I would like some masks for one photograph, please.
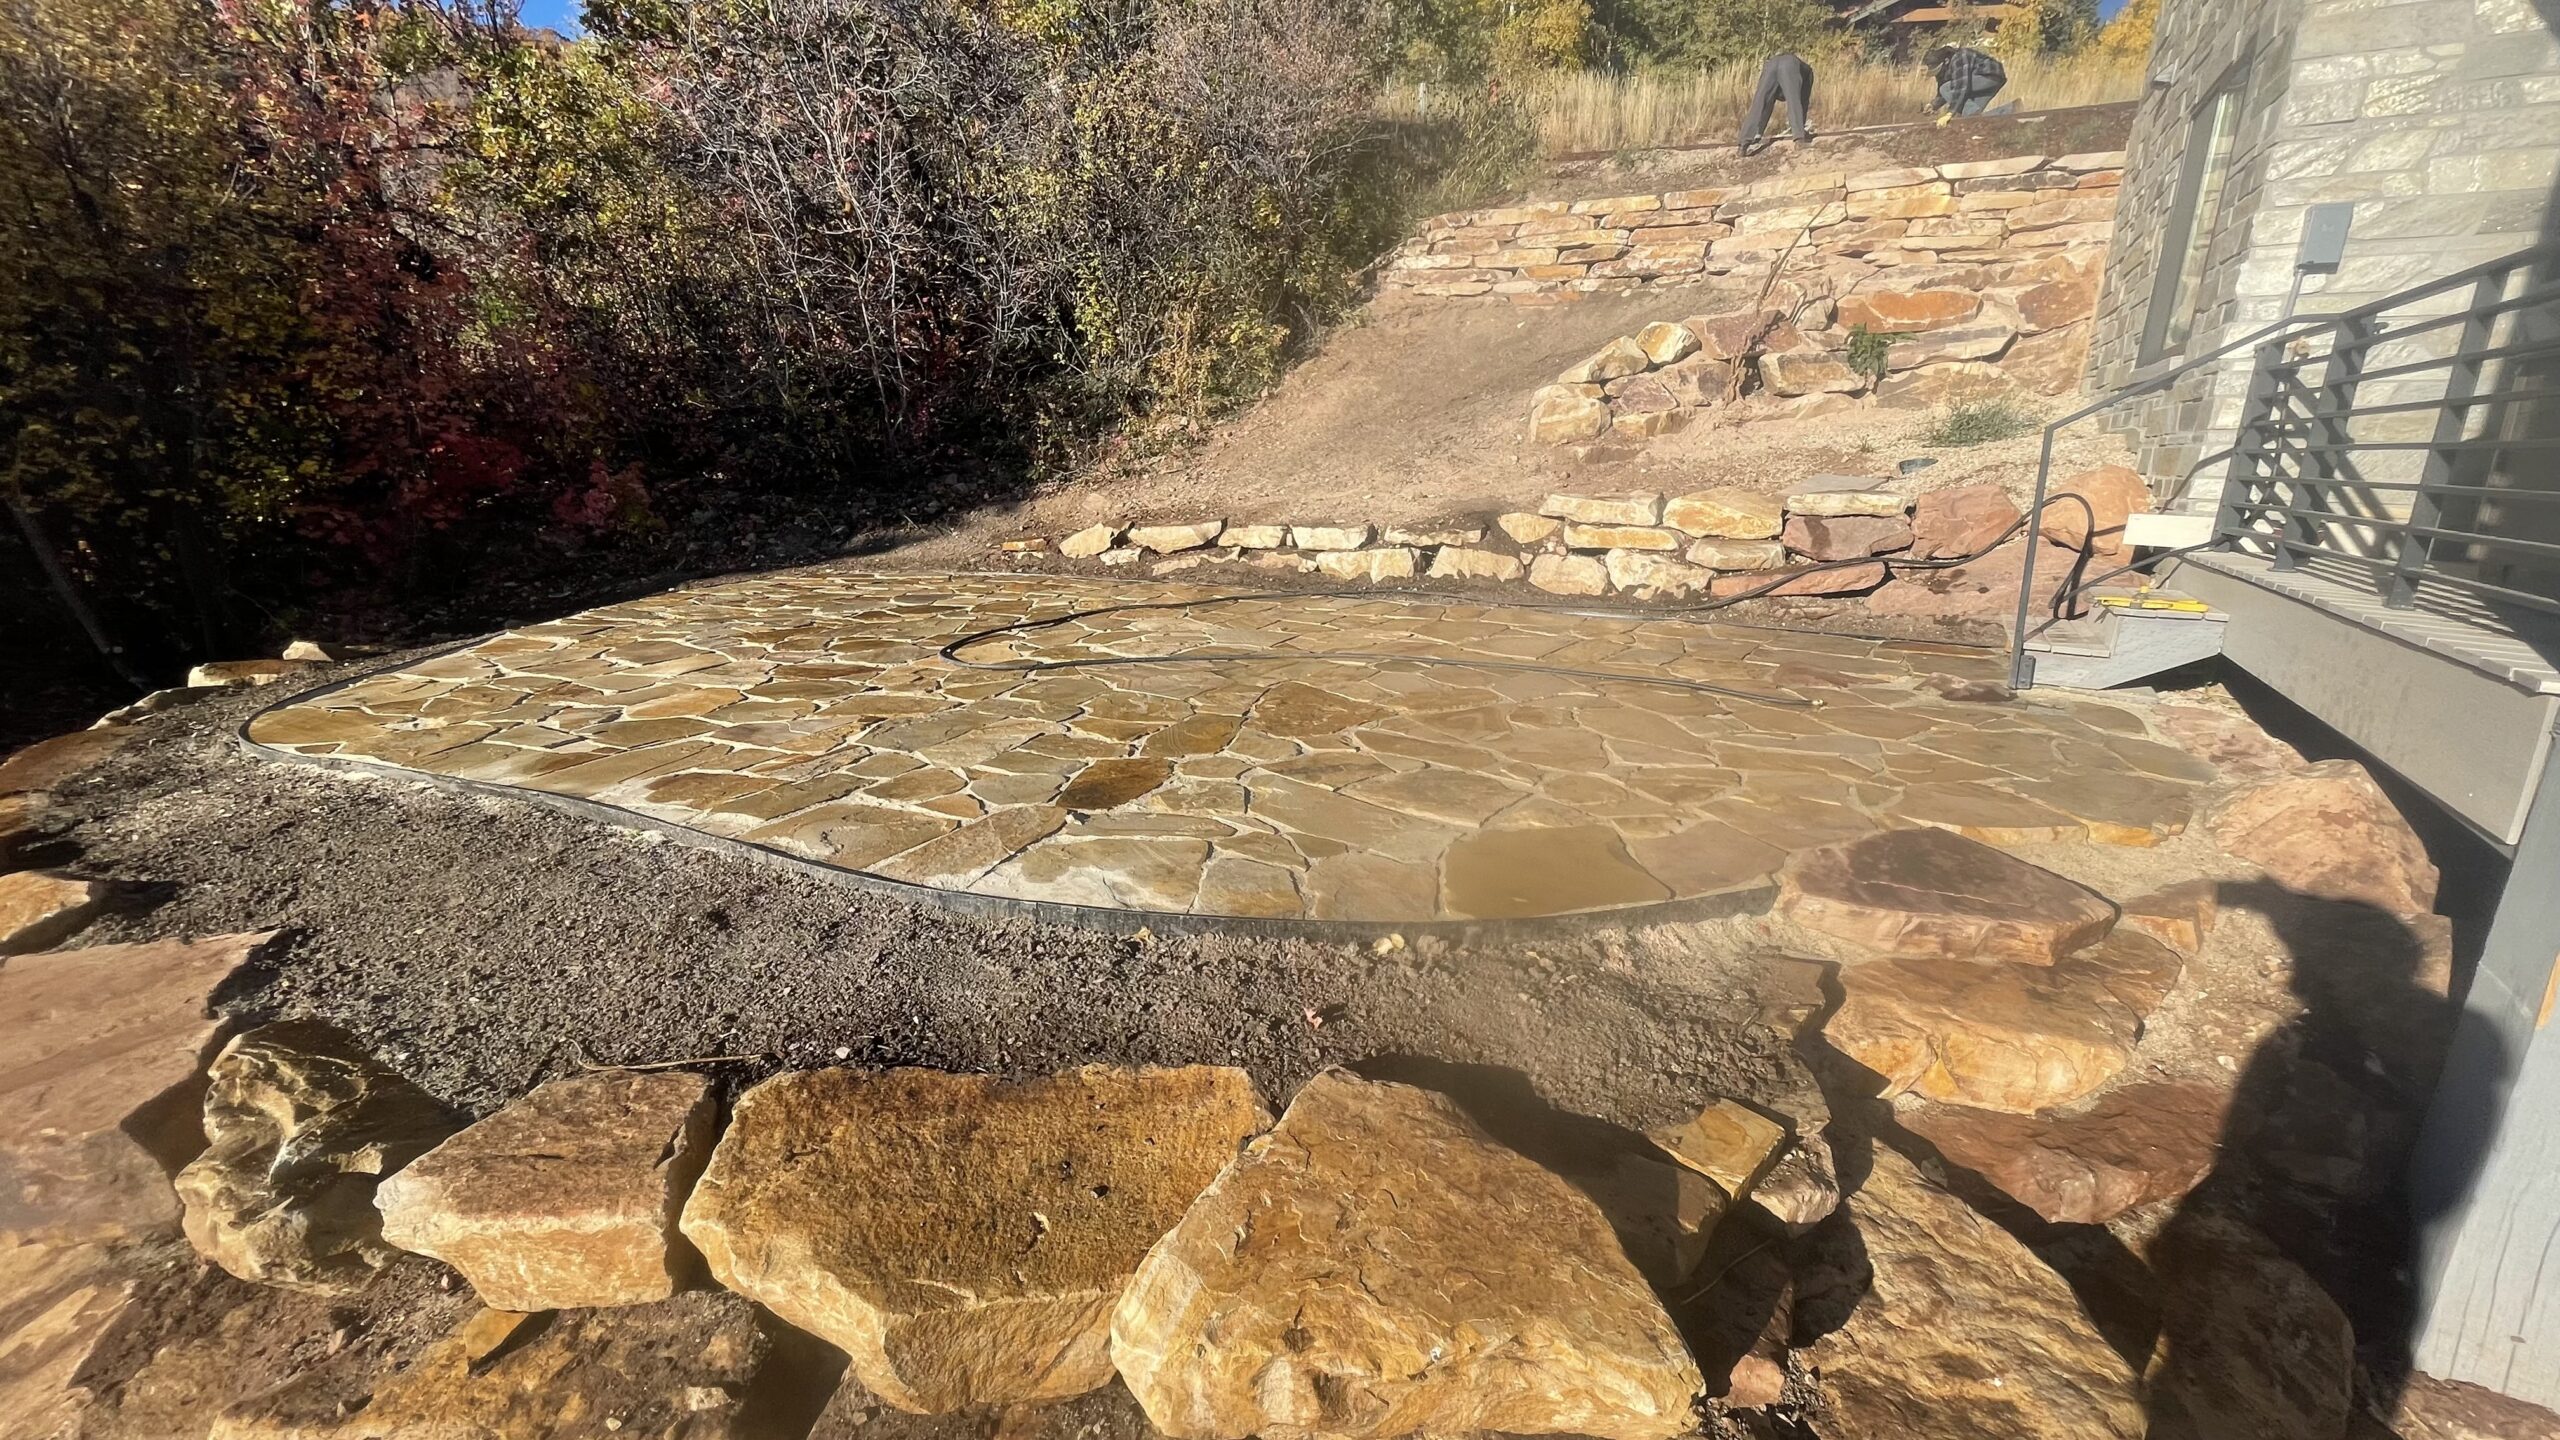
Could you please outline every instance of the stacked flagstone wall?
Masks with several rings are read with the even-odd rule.
[[[1501,296],[1517,304],[1561,304],[1584,296],[1736,277],[1766,277],[1773,269],[1868,273],[1904,268],[2038,258],[2078,250],[2102,253],[2111,235],[2123,153],[2095,152],[2054,157],[2037,155],[1863,172],[1797,172],[1742,186],[1523,204],[1436,216],[1390,258],[1380,280],[1386,290],[1422,297]]]

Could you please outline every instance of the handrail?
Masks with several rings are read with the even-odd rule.
[[[2446,317],[2426,317],[2385,333],[2381,323],[2387,314],[2433,297],[2560,258],[2560,240],[2527,247],[2342,311],[2302,316],[2287,315],[2161,372],[2116,389],[2047,424],[2042,433],[2038,468],[2011,636],[2010,683],[2013,689],[2027,689],[2034,683],[2027,651],[2041,513],[2050,498],[2050,474],[2059,431],[2127,402],[2158,393],[2244,349],[2256,349],[2262,357],[2258,369],[2272,380],[2276,370],[2291,374],[2317,359],[2333,359],[2342,350],[2367,351],[2387,341],[2442,327]],[[2322,332],[2364,332],[2350,345],[2333,346],[2328,355],[2281,361],[2278,345],[2301,336]],[[2362,448],[2437,450],[2479,448],[2477,442],[2379,442],[2363,447],[2340,441],[2297,447],[2327,451]],[[2497,314],[2549,302],[2560,293],[2560,284],[2546,282],[2491,304]],[[2432,359],[2363,372],[2361,379],[2372,379],[2436,368],[2452,362]],[[2270,447],[2238,437],[2221,453],[2234,457],[2272,453]],[[2520,354],[2557,348],[2547,341],[2509,348]],[[2390,409],[2441,408],[2443,402],[2419,402]],[[2481,308],[2477,303],[2459,314],[2475,321]],[[2218,533],[2207,544],[2221,544],[2239,538]],[[2484,352],[2474,359],[2500,358],[2506,350]]]

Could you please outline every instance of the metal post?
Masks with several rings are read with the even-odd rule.
[[[2438,412],[2430,450],[2426,454],[2404,529],[2400,533],[2393,568],[2383,580],[2383,597],[2386,608],[2408,608],[2414,603],[2421,577],[2432,564],[2434,536],[2428,533],[2441,525],[2441,487],[2450,481],[2469,421],[2483,365],[2479,353],[2487,347],[2496,319],[2489,309],[2502,298],[2508,277],[2502,273],[2482,278],[2471,294],[2470,310],[2449,365],[2443,406]]]
[[[2215,529],[2216,537],[2248,537],[2251,512],[2246,506],[2262,499],[2269,489],[2275,462],[2273,454],[2254,454],[2256,448],[2272,449],[2275,417],[2282,385],[2277,367],[2283,360],[2283,345],[2272,342],[2257,347],[2240,426],[2235,432]]]

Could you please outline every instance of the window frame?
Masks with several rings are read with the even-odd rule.
[[[2224,70],[2190,110],[2179,178],[2159,245],[2137,364],[2149,365],[2183,352],[2192,334],[2193,315],[2201,308],[2204,273],[2220,222],[2230,168],[2239,148],[2239,133],[2250,65],[2243,59]],[[2216,189],[2211,216],[2197,213],[2219,147],[2223,184]],[[2196,294],[2179,295],[2188,265],[2199,253]],[[2170,330],[2185,319],[2187,333],[2170,340]],[[2228,106],[2228,130],[2217,126]],[[2215,146],[2216,133],[2228,135],[2227,144]]]

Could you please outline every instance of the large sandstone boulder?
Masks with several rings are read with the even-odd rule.
[[[1564,371],[1558,376],[1558,383],[1567,385],[1596,384],[1643,372],[1654,362],[1635,338],[1620,337],[1610,341],[1591,356]]]
[[[0,971],[0,1238],[109,1241],[173,1228],[180,1214],[168,1173],[202,1144],[193,1092],[198,1072],[223,1027],[207,1011],[212,995],[232,973],[273,939],[270,933],[87,948],[11,959]]]
[[[2150,495],[2145,481],[2129,467],[2109,465],[2074,475],[2052,489],[2039,523],[2041,534],[2051,542],[2076,549],[2091,548],[2100,556],[2114,556],[2124,548],[2125,525],[2130,514],[2148,511]]]
[[[2018,1241],[1924,1178],[1904,1159],[1879,1144],[1868,1179],[1850,1202],[1874,1281],[1840,1330],[1822,1340],[1811,1353],[1834,1404],[1822,1434],[1832,1440],[2143,1440],[2147,1422],[2135,1375],[2089,1320],[2070,1286]]]
[[[1215,539],[1224,527],[1223,519],[1180,524],[1164,524],[1135,527],[1129,530],[1126,537],[1129,544],[1142,550],[1160,554],[1177,552],[1205,546]]]
[[[96,915],[105,903],[109,891],[103,883],[54,872],[26,871],[0,875],[0,955],[16,955],[45,948],[71,936]]]
[[[2140,936],[2111,939],[2104,952],[2050,966],[1984,965],[1945,959],[1898,960],[1851,967],[1842,973],[1844,1000],[1822,1032],[1834,1048],[1882,1078],[1884,1094],[1915,1093],[1928,1099],[2019,1115],[2070,1104],[2096,1092],[2125,1069],[2146,1017],[2174,983],[2180,968],[2174,954]]]
[[[1082,559],[1098,557],[1118,544],[1123,528],[1115,524],[1099,524],[1076,532],[1063,538],[1058,545],[1059,553],[1068,558]]]
[[[1852,560],[1908,549],[1913,539],[1913,527],[1900,516],[1886,517],[1866,516],[1826,517],[1795,515],[1787,519],[1783,537],[1786,549],[1816,561]]]
[[[675,1228],[681,1208],[710,1153],[717,1110],[706,1076],[679,1071],[637,1072],[607,1070],[554,1081],[460,1132],[383,1183],[375,1196],[386,1242],[446,1261],[465,1276],[485,1304],[509,1312],[625,1305],[666,1299],[697,1266]]]
[[[1613,415],[1598,384],[1588,385],[1553,385],[1541,388],[1533,396],[1529,420],[1530,439],[1537,443],[1558,444],[1594,439],[1608,432]]]
[[[2020,511],[1997,484],[1977,484],[1924,493],[1916,499],[1912,515],[1913,542],[1908,553],[1912,559],[1949,559],[1982,553],[2001,540],[2020,518]]]
[[[1886,831],[1859,840],[1797,852],[1780,872],[1777,911],[1799,924],[1862,948],[1891,955],[2046,965],[2105,934],[2116,918],[2116,907],[2093,891],[1987,845],[1934,827]]]
[[[2336,1440],[2347,1428],[2354,1366],[2354,1336],[2345,1315],[2312,1278],[2253,1229],[2221,1215],[2188,1211],[2178,1214],[2147,1247],[2144,1255],[2160,1287],[2160,1336],[2149,1374],[2156,1440]]]
[[[926,1413],[1079,1394],[1108,1382],[1110,1313],[1141,1259],[1269,1116],[1243,1072],[1219,1067],[1124,1069],[1096,1066],[1025,1083],[907,1068],[876,1073],[835,1070],[783,1074],[746,1093],[681,1219],[720,1282],[848,1352],[853,1375],[888,1403]]]
[[[2366,769],[2353,760],[2330,760],[2234,790],[2212,809],[2208,824],[2223,849],[2264,869],[2279,884],[2317,898],[2366,904],[2396,916],[2427,912],[2434,904],[2439,875],[2419,839]]]
[[[1992,1185],[2051,1222],[2098,1224],[2139,1206],[2186,1195],[2205,1179],[2217,1159],[2229,1092],[2201,1085],[2165,1081],[2124,1084],[2107,1091],[2086,1108],[2065,1114],[2025,1116],[1953,1106],[1927,1106],[1898,1115],[1901,1125],[1937,1147],[1949,1164],[1978,1173]]]
[[[746,1392],[764,1360],[766,1345],[752,1306],[735,1296],[700,1291],[644,1307],[565,1312],[553,1318],[498,1311],[482,1311],[350,1404],[346,1379],[322,1368],[232,1407],[213,1421],[209,1440],[651,1440],[735,1440],[760,1432],[743,1426]]]
[[[1671,1322],[1592,1202],[1563,1180],[1492,1141],[1443,1096],[1330,1071],[1307,1083],[1273,1132],[1252,1144],[1145,1259],[1113,1321],[1113,1359],[1155,1426],[1176,1440],[1447,1435],[1476,1431],[1571,1432],[1617,1440],[1656,1440],[1688,1431],[1701,1377]]]
[[[383,1241],[373,1198],[378,1182],[454,1133],[455,1121],[435,1099],[361,1052],[349,1037],[325,1025],[299,1020],[269,1025],[234,1038],[211,1064],[204,1112],[207,1149],[176,1176],[187,1236],[198,1251],[242,1280],[322,1292],[358,1290],[398,1253]]]

